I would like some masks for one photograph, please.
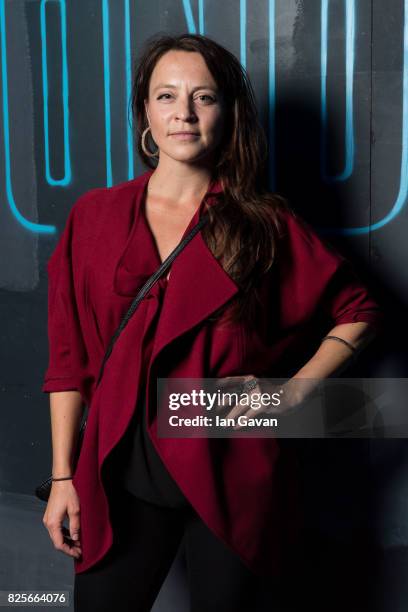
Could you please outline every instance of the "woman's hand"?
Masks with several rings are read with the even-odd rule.
[[[74,558],[78,559],[82,553],[80,542],[80,507],[79,498],[71,480],[66,480],[62,481],[53,481],[45,513],[43,518],[43,522],[48,531],[55,548]],[[63,522],[66,516],[68,516],[69,522],[69,529],[63,526]]]
[[[231,408],[227,414],[223,414],[223,417],[236,419],[240,416],[253,417],[274,415],[275,416],[283,415],[294,410],[300,403],[296,390],[296,386],[287,383],[279,385],[272,383],[264,378],[262,381],[253,375],[243,375],[241,376],[230,376],[217,379],[217,389],[224,393],[236,393],[239,395],[243,393],[248,395],[248,402],[240,404],[239,402],[232,407],[228,405],[228,399],[224,402],[220,402],[217,406],[217,412],[224,412],[226,407]],[[252,400],[256,400],[256,404],[261,403],[262,405],[261,397],[263,393],[268,394],[269,398],[265,398],[265,404],[255,408],[252,405]],[[240,425],[235,425],[233,429],[240,429]],[[246,386],[249,387],[247,391]]]

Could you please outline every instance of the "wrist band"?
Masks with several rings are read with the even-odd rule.
[[[322,343],[325,339],[333,339],[338,341],[344,344],[350,348],[354,355],[357,351],[357,349],[352,344],[345,340],[339,337],[332,335],[327,335],[322,339]]]
[[[56,478],[52,477],[52,481],[56,481],[67,480],[72,479],[72,476],[68,476],[70,477],[66,477]]]

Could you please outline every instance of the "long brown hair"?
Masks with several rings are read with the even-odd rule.
[[[202,235],[208,247],[240,289],[229,305],[225,319],[237,321],[244,317],[250,325],[256,317],[255,303],[258,299],[257,286],[260,279],[272,266],[276,256],[276,244],[280,229],[279,209],[283,207],[290,208],[286,200],[278,194],[269,192],[266,185],[267,140],[262,126],[259,121],[253,89],[246,71],[235,56],[221,45],[207,36],[187,33],[178,36],[164,35],[154,35],[145,42],[142,54],[134,69],[131,103],[133,122],[137,129],[137,144],[140,157],[148,167],[153,169],[157,166],[142,149],[140,136],[148,124],[144,103],[149,96],[149,83],[154,68],[159,59],[169,50],[180,50],[200,53],[223,95],[225,119],[223,137],[217,151],[213,177],[220,180],[223,190],[216,205],[209,207],[209,221],[202,230]]]

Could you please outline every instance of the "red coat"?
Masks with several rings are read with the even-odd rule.
[[[257,329],[251,331],[241,324],[222,329],[207,318],[235,295],[239,288],[211,253],[199,232],[173,263],[156,333],[155,343],[147,373],[149,433],[168,470],[192,505],[211,530],[236,552],[249,567],[262,574],[280,572],[289,541],[294,539],[301,524],[302,513],[296,478],[296,463],[293,456],[275,438],[157,438],[154,416],[155,385],[151,383],[158,377],[195,378],[250,374],[257,376],[290,376],[316,351],[322,337],[336,324],[361,321],[379,325],[383,315],[379,307],[356,276],[348,262],[316,234],[309,225],[288,212],[283,212],[287,230],[281,241],[278,258],[272,273],[266,274],[262,287],[262,306]],[[49,280],[49,362],[42,388],[44,392],[79,389],[89,409],[87,427],[73,483],[80,497],[82,557],[74,562],[76,574],[90,568],[107,553],[112,543],[107,496],[101,476],[101,465],[125,433],[136,404],[141,363],[138,342],[142,322],[136,311],[117,341],[107,362],[100,385],[95,390],[95,383],[108,342],[145,278],[140,278],[140,263],[152,246],[151,235],[135,231],[135,219],[152,169],[137,178],[110,188],[92,189],[79,198],[72,207],[63,233],[47,265]],[[144,272],[152,273],[161,263],[156,249],[156,261],[145,262]],[[220,182],[211,183],[207,195],[211,204],[211,194],[221,190]],[[186,231],[196,223],[203,208],[204,199]]]

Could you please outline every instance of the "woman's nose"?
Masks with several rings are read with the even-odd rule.
[[[190,119],[195,117],[195,115],[192,101],[189,99],[185,100],[180,100],[177,107],[176,114],[178,118],[185,121],[185,120]]]

